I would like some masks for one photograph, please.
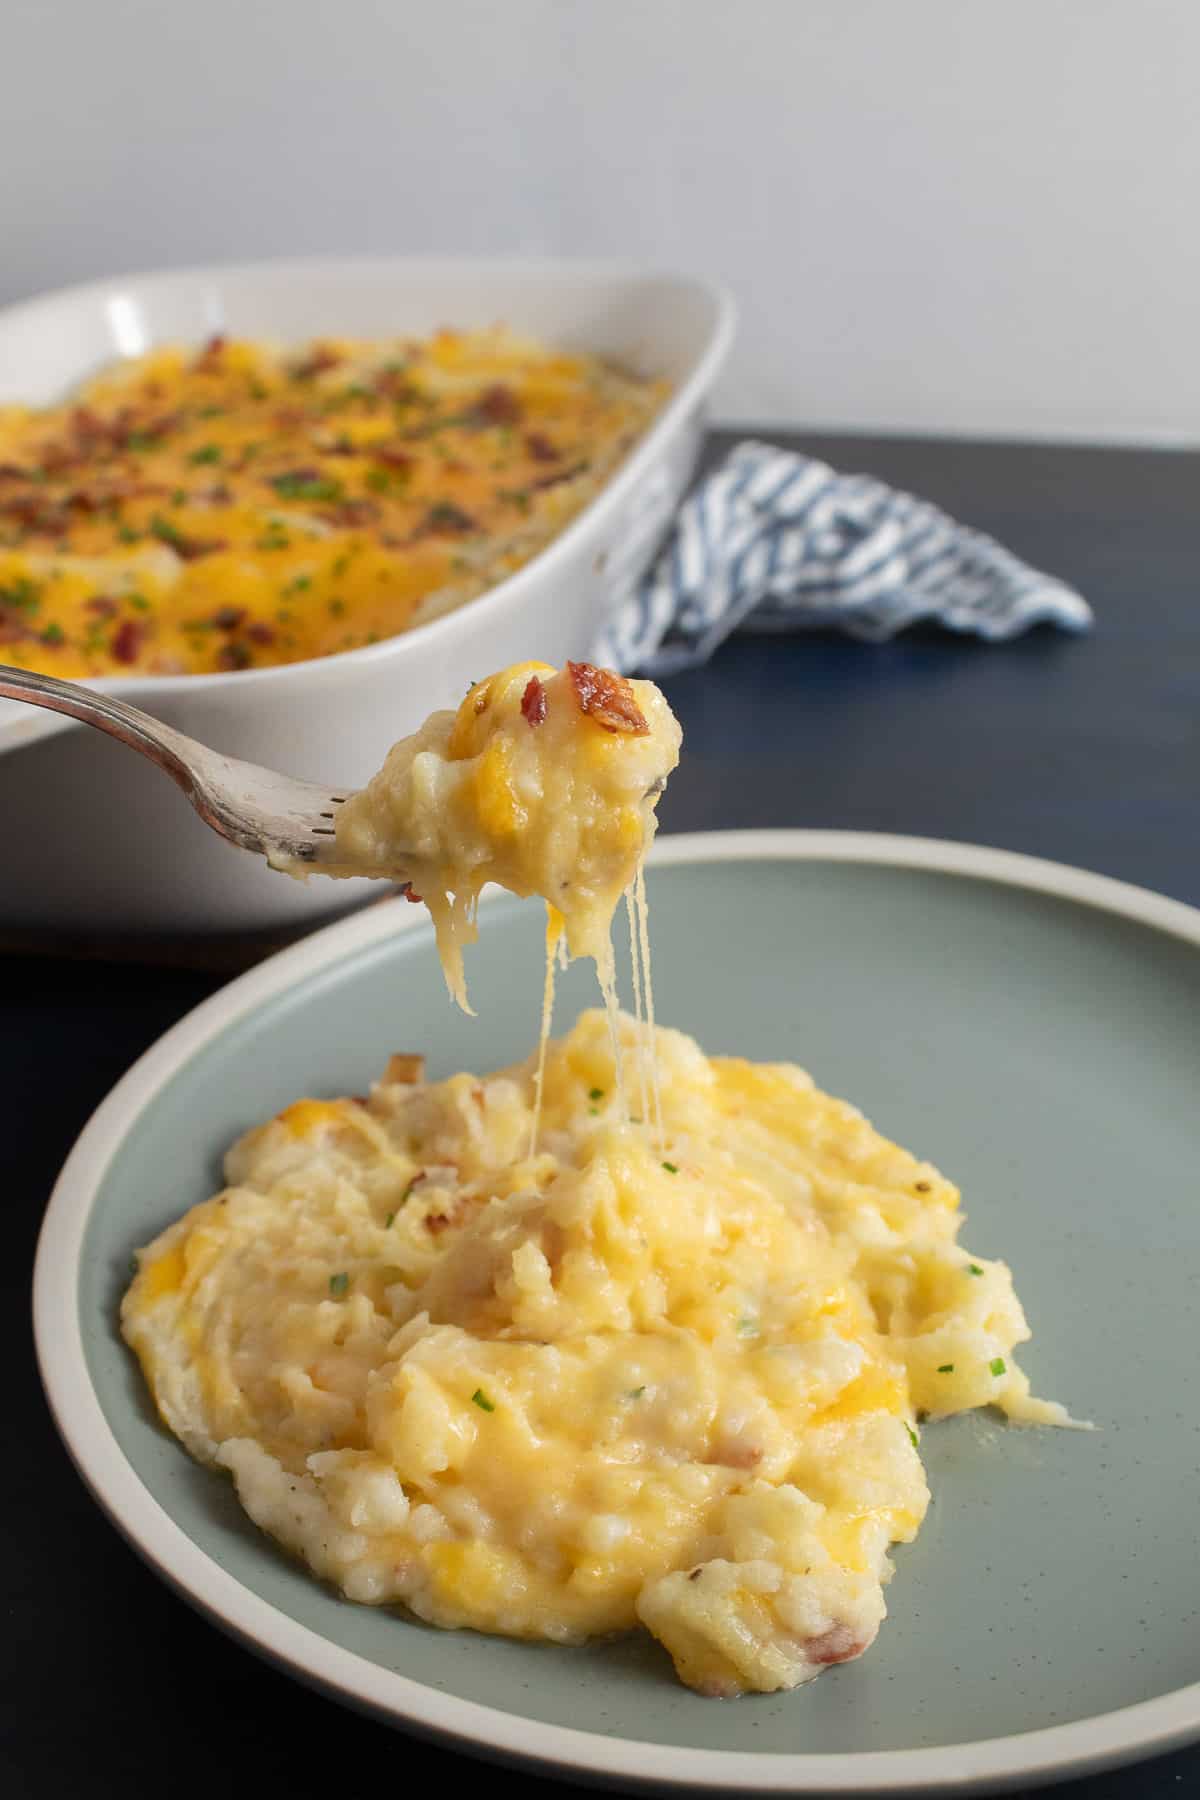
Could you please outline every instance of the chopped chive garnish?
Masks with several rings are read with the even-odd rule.
[[[591,1105],[588,1109],[590,1116],[599,1116],[600,1108],[595,1105]]]
[[[955,1366],[952,1362],[947,1364],[938,1366],[937,1372],[945,1374],[954,1372]]]
[[[485,1412],[490,1413],[495,1411],[494,1403],[490,1401],[481,1389],[477,1388],[471,1396],[472,1402]]]
[[[180,488],[176,488],[171,495],[171,503],[176,507],[181,507],[185,505],[187,500],[187,494],[185,489]]]
[[[172,547],[177,547],[183,541],[182,535],[174,524],[160,514],[155,514],[150,521],[150,531],[153,536]]]
[[[121,524],[118,529],[117,535],[120,542],[124,544],[133,544],[140,541],[141,534],[129,525]]]
[[[916,1433],[910,1424],[906,1421],[905,1423],[907,1432],[911,1443],[914,1449],[919,1448],[919,1441]]]
[[[41,641],[45,644],[53,646],[61,645],[65,640],[65,634],[61,626],[56,622],[51,622],[41,634]]]
[[[757,1319],[751,1316],[746,1316],[738,1321],[737,1329],[738,1335],[746,1337],[757,1335],[759,1330],[759,1324]]]
[[[35,612],[40,607],[40,594],[37,584],[27,577],[20,576],[8,584],[0,587],[0,605],[11,606],[26,612]]]
[[[604,1098],[605,1090],[599,1087],[594,1087],[589,1090],[589,1100],[596,1102]]]
[[[342,493],[342,483],[336,479],[325,477],[311,477],[294,473],[281,475],[271,478],[271,485],[282,498],[325,501],[334,501],[340,498]]]
[[[415,1174],[407,1185],[401,1197],[400,1205],[403,1205],[409,1198],[420,1176]]]
[[[345,1294],[348,1289],[349,1277],[346,1272],[341,1272],[331,1276],[329,1280],[329,1290],[331,1295],[337,1297]]]
[[[968,1271],[973,1276],[982,1276],[984,1272],[983,1267],[973,1262],[968,1264]]]
[[[394,1210],[389,1212],[385,1220],[385,1229],[391,1228],[397,1213]]]
[[[147,612],[151,610],[151,603],[143,594],[132,592],[127,595],[128,604],[135,610],[141,612]]]
[[[674,1174],[679,1172],[678,1166],[668,1161],[663,1161],[661,1166],[666,1171]]]
[[[1006,1373],[1006,1365],[1005,1360],[1001,1357],[996,1357],[990,1361],[989,1366],[990,1373],[995,1377],[1000,1377]]]
[[[192,464],[198,465],[219,463],[222,456],[222,451],[219,445],[211,443],[200,447],[190,453],[189,460]]]
[[[646,1386],[642,1385],[632,1390],[629,1390],[626,1397],[631,1400],[636,1400],[642,1398],[646,1392]]]

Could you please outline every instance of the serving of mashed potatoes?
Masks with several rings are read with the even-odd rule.
[[[1059,1409],[1032,1400],[1012,1349],[1029,1334],[1006,1266],[973,1258],[956,1243],[958,1192],[934,1169],[878,1135],[853,1107],[822,1094],[798,1067],[713,1058],[676,1031],[656,1033],[664,1132],[618,1117],[611,1038],[600,1010],[586,1013],[546,1057],[539,1150],[527,1155],[535,1087],[532,1061],[492,1076],[425,1083],[418,1057],[398,1056],[366,1099],[302,1100],[242,1139],[226,1158],[227,1189],[190,1212],[143,1251],[122,1315],[163,1417],[195,1456],[230,1470],[250,1517],[354,1601],[403,1604],[434,1624],[570,1643],[642,1624],[667,1647],[684,1682],[712,1696],[789,1687],[864,1651],[884,1618],[889,1544],[914,1538],[928,1503],[916,1421],[991,1403],[1018,1420],[1061,1420]],[[632,1057],[637,1028],[625,1017],[620,1032]]]

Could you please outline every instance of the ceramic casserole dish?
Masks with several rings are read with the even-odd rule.
[[[724,292],[696,278],[604,265],[558,262],[378,258],[289,261],[133,275],[73,288],[0,311],[0,403],[52,404],[107,362],[171,341],[200,342],[216,332],[299,343],[328,332],[367,337],[502,324],[566,348],[598,354],[671,384],[669,401],[613,477],[565,529],[522,568],[458,610],[385,641],[324,659],[220,674],[104,678],[95,682],[225,753],[313,779],[358,786],[377,767],[390,744],[436,707],[457,704],[467,680],[522,658],[587,657],[602,623],[642,575],[695,466],[711,387],[733,335],[733,308]],[[295,925],[349,906],[370,891],[369,883],[292,883],[218,840],[195,818],[181,795],[145,762],[96,733],[43,711],[0,700],[0,812],[12,851],[0,869],[0,929],[42,928],[88,934],[237,932]]]

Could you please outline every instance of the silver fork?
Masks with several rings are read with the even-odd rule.
[[[126,702],[75,683],[0,664],[0,696],[36,704],[92,725],[146,756],[175,780],[201,819],[231,843],[263,855],[274,865],[302,862],[318,869],[336,864],[334,810],[351,796],[352,789],[334,792],[319,784],[295,779],[276,771],[220,754]]]

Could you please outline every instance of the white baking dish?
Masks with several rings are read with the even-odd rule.
[[[734,333],[733,306],[724,292],[696,278],[581,263],[394,258],[291,261],[135,275],[69,289],[0,311],[0,402],[51,403],[102,364],[164,341],[199,341],[218,331],[292,342],[335,331],[366,336],[503,322],[549,341],[611,357],[644,374],[666,376],[674,390],[662,414],[609,483],[561,535],[517,573],[465,607],[396,638],[331,658],[230,674],[110,678],[96,682],[216,748],[303,777],[357,786],[377,767],[389,745],[435,707],[456,704],[469,680],[520,658],[587,656],[601,623],[639,578],[691,474],[702,434],[706,398]],[[302,921],[352,904],[370,884],[290,881],[221,842],[194,817],[182,796],[144,761],[94,732],[39,710],[0,701],[0,817],[9,849],[0,866],[0,927],[41,926],[86,932],[240,931]]]

